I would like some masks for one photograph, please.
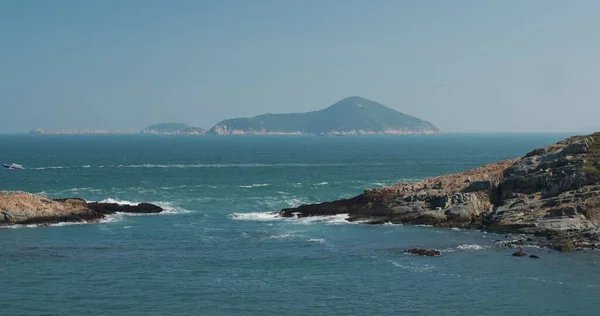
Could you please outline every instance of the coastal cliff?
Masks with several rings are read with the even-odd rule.
[[[521,158],[498,162],[461,173],[441,176],[414,183],[399,183],[388,187],[368,190],[353,198],[280,210],[278,214],[284,217],[349,214],[347,221],[358,221],[369,224],[397,223],[480,229],[501,233],[529,234],[539,236],[537,244],[562,250],[600,247],[600,132],[586,136],[575,136],[545,148],[535,149]]]
[[[137,205],[122,205],[114,203],[89,203],[82,199],[77,198],[59,199],[52,199],[44,195],[34,194],[24,192],[12,191],[0,191],[0,226],[21,225],[36,225],[45,226],[62,222],[86,222],[90,223],[97,222],[105,218],[107,215],[119,213],[159,213],[163,211],[162,207],[147,203],[141,203]]]

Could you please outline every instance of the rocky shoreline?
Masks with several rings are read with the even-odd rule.
[[[494,163],[461,173],[441,176],[414,183],[399,183],[388,187],[368,190],[353,198],[280,210],[278,214],[284,217],[297,217],[349,214],[348,221],[358,221],[368,224],[394,223],[477,229],[504,234],[522,234],[528,237],[499,240],[501,245],[517,247],[528,244],[565,251],[595,248],[600,248],[600,132],[585,136],[575,136],[545,148],[535,149],[523,157]]]
[[[106,218],[107,215],[119,213],[138,213],[142,214],[159,213],[163,211],[161,207],[148,203],[141,203],[137,205],[124,205],[113,203],[105,203],[93,202],[89,203],[82,199],[77,198],[57,199],[53,199],[44,195],[15,191],[0,191],[0,227],[4,226],[19,225],[31,225],[48,226],[54,224],[65,222],[78,223],[94,223]]]

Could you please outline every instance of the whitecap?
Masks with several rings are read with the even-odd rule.
[[[47,167],[41,167],[31,168],[31,169],[35,170],[39,170],[56,169],[64,169],[68,167],[60,166],[49,166]]]
[[[460,250],[481,250],[490,248],[490,246],[479,245],[475,244],[463,244],[456,247],[456,248]]]
[[[309,242],[324,243],[326,242],[326,240],[322,238],[317,238],[313,239],[308,239],[307,241]]]
[[[291,238],[297,236],[294,234],[279,234],[275,235],[272,235],[267,238],[271,239],[282,239]]]
[[[233,213],[229,215],[232,220],[257,221],[272,221],[279,220],[286,221],[299,224],[308,225],[316,223],[322,223],[330,225],[347,224],[355,224],[346,220],[348,218],[348,214],[341,214],[329,216],[294,217],[281,217],[278,213],[274,212],[251,212],[247,213]]]
[[[386,260],[396,267],[415,272],[424,272],[435,268],[435,266],[433,265],[420,265],[406,264],[402,264],[396,261],[390,260]]]
[[[278,214],[274,212],[251,212],[247,213],[236,213],[230,214],[230,218],[234,220],[257,221],[270,221],[278,219],[282,219],[282,217]]]
[[[317,183],[313,185],[320,186],[327,185],[330,183],[326,182],[320,182],[322,183]]]
[[[254,184],[250,185],[240,185],[237,187],[242,188],[248,188],[265,187],[271,185],[269,184]]]
[[[83,165],[82,168],[89,168],[92,166],[88,165]]]

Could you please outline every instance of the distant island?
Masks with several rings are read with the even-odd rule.
[[[124,130],[118,129],[114,130],[102,129],[83,129],[61,130],[53,130],[37,128],[30,132],[30,134],[43,135],[92,135],[96,134],[100,135],[113,134],[134,134],[135,132],[131,130]]]
[[[145,128],[140,132],[143,134],[170,135],[206,135],[207,131],[205,129],[198,127],[192,127],[184,123],[159,123],[157,124],[151,125]]]
[[[406,134],[437,134],[442,132],[435,126],[424,120],[402,113],[376,102],[360,97],[348,97],[322,110],[304,113],[290,114],[265,114],[250,118],[242,118],[230,119],[222,121],[209,130],[207,134],[224,135],[301,135],[307,134],[318,135],[356,135],[389,134],[401,135]]]
[[[249,118],[239,118],[223,120],[207,131],[203,128],[190,126],[185,123],[166,122],[151,125],[141,130],[140,134],[163,135],[365,135],[388,134],[394,135],[417,134],[438,134],[442,131],[429,122],[397,111],[374,101],[355,96],[346,98],[322,110],[303,113],[283,114],[265,114]],[[135,132],[128,130],[47,130],[38,128],[31,131],[30,134],[134,134]]]

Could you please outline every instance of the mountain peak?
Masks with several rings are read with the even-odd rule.
[[[343,99],[323,110],[305,113],[261,115],[251,118],[242,118],[226,120],[219,123],[208,132],[214,134],[306,134],[325,135],[329,134],[338,135],[371,134],[436,134],[442,132],[436,127],[430,123],[387,107],[377,102],[358,96],[352,96]]]

